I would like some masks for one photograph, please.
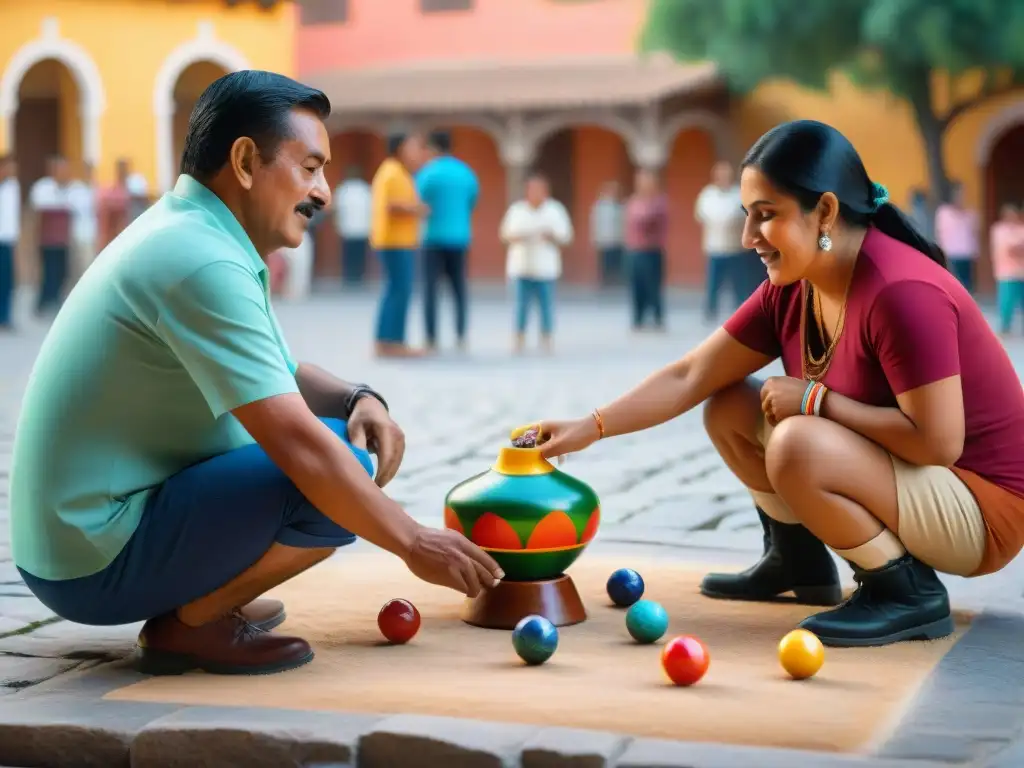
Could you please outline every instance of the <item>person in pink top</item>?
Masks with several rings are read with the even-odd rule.
[[[974,289],[975,277],[975,266],[979,253],[979,237],[980,231],[978,213],[965,205],[963,187],[959,184],[954,184],[951,201],[939,205],[936,211],[935,222],[935,232],[937,243],[946,255],[950,270],[971,293]]]
[[[997,287],[997,298],[1000,332],[1005,335],[1009,334],[1013,318],[1018,310],[1024,311],[1024,225],[1018,208],[1011,204],[1006,204],[1001,207],[1000,218],[992,224],[990,232],[990,250]]]
[[[744,158],[740,192],[746,216],[742,244],[760,254],[768,278],[722,327],[679,360],[650,375],[634,389],[581,419],[540,422],[541,454],[551,458],[584,449],[600,439],[652,428],[704,403],[704,422],[714,446],[770,521],[768,545],[760,563],[739,574],[708,574],[701,587],[705,595],[726,599],[773,600],[788,590],[807,603],[838,603],[842,597],[831,551],[851,565],[858,587],[848,599],[799,623],[829,646],[867,646],[946,636],[954,630],[948,594],[936,571],[970,578],[1002,569],[1024,547],[1024,390],[1004,347],[965,288],[947,271],[943,251],[923,237],[871,179],[853,145],[833,127],[812,120],[781,124],[760,138]],[[751,375],[780,357],[786,374],[758,382]]]
[[[625,242],[632,297],[632,328],[637,332],[644,328],[649,309],[655,330],[664,330],[664,250],[668,227],[668,205],[666,196],[660,189],[658,179],[653,170],[641,169],[636,174],[633,194],[627,202],[625,209]]]

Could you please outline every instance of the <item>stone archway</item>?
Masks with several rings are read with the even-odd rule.
[[[988,233],[992,225],[998,219],[1001,206],[1008,202],[1024,208],[1024,180],[1018,172],[1024,162],[1024,112],[1017,123],[1003,123],[1000,131],[987,142],[987,154],[980,166],[982,185],[980,216],[981,220],[981,258],[977,267],[977,290],[981,293],[989,293],[994,285],[991,257],[988,245]]]
[[[207,60],[199,60],[188,65],[179,76],[173,91],[174,101],[172,123],[172,137],[174,156],[177,161],[181,157],[190,117],[199,96],[213,81],[228,73],[223,66]]]
[[[0,79],[0,119],[3,123],[8,150],[16,150],[16,120],[22,81],[34,66],[48,60],[55,60],[64,66],[73,78],[77,91],[82,159],[94,165],[99,161],[101,149],[100,121],[106,107],[105,91],[99,70],[90,55],[78,44],[60,35],[58,21],[54,18],[48,18],[43,21],[40,37],[23,45],[11,58]]]
[[[575,283],[593,284],[599,281],[602,271],[600,256],[593,247],[590,233],[591,213],[603,187],[610,182],[617,182],[622,194],[628,194],[632,186],[634,163],[631,151],[636,130],[624,133],[607,124],[577,120],[554,131],[539,133],[532,168],[544,174],[549,180],[552,196],[565,205],[571,217],[574,230],[574,241],[563,252],[563,268],[566,280]]]
[[[1024,120],[1004,131],[993,144],[989,155],[984,166],[985,190],[985,208],[986,220],[991,222],[998,213],[998,209],[1005,203],[1012,203],[1018,206],[1024,206],[1024,180],[1019,171],[1024,163]]]
[[[215,65],[226,72],[248,69],[249,63],[245,56],[231,45],[217,38],[212,23],[200,21],[196,37],[173,50],[164,61],[155,79],[153,95],[153,108],[156,121],[157,185],[162,193],[173,185],[176,175],[176,164],[174,133],[176,107],[175,90],[183,73],[192,65],[203,62]]]

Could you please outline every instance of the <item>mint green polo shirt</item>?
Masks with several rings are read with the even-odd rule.
[[[95,574],[113,561],[136,530],[151,492],[169,477],[195,463],[253,442],[231,411],[243,405],[298,390],[293,362],[271,306],[267,269],[239,222],[214,193],[191,177],[181,175],[174,188],[134,222],[101,253],[71,292],[45,339],[28,382],[15,437],[10,482],[10,523],[13,560],[21,569],[41,579],[64,580]]]

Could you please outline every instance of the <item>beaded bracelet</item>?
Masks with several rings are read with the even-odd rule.
[[[801,412],[806,415],[811,415],[820,416],[820,411],[824,397],[828,390],[819,382],[810,382],[807,387],[803,396],[801,404]]]
[[[592,415],[596,423],[599,433],[599,439],[602,439],[605,435],[605,429],[603,419],[598,409],[594,409]]]

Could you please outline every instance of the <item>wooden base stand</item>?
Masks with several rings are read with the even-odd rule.
[[[555,579],[540,581],[502,581],[498,586],[484,592],[476,598],[467,598],[461,613],[462,620],[471,625],[486,628],[512,630],[523,617],[530,615],[542,615],[556,626],[564,626],[579,623],[586,619],[586,611],[571,577],[563,575]]]

